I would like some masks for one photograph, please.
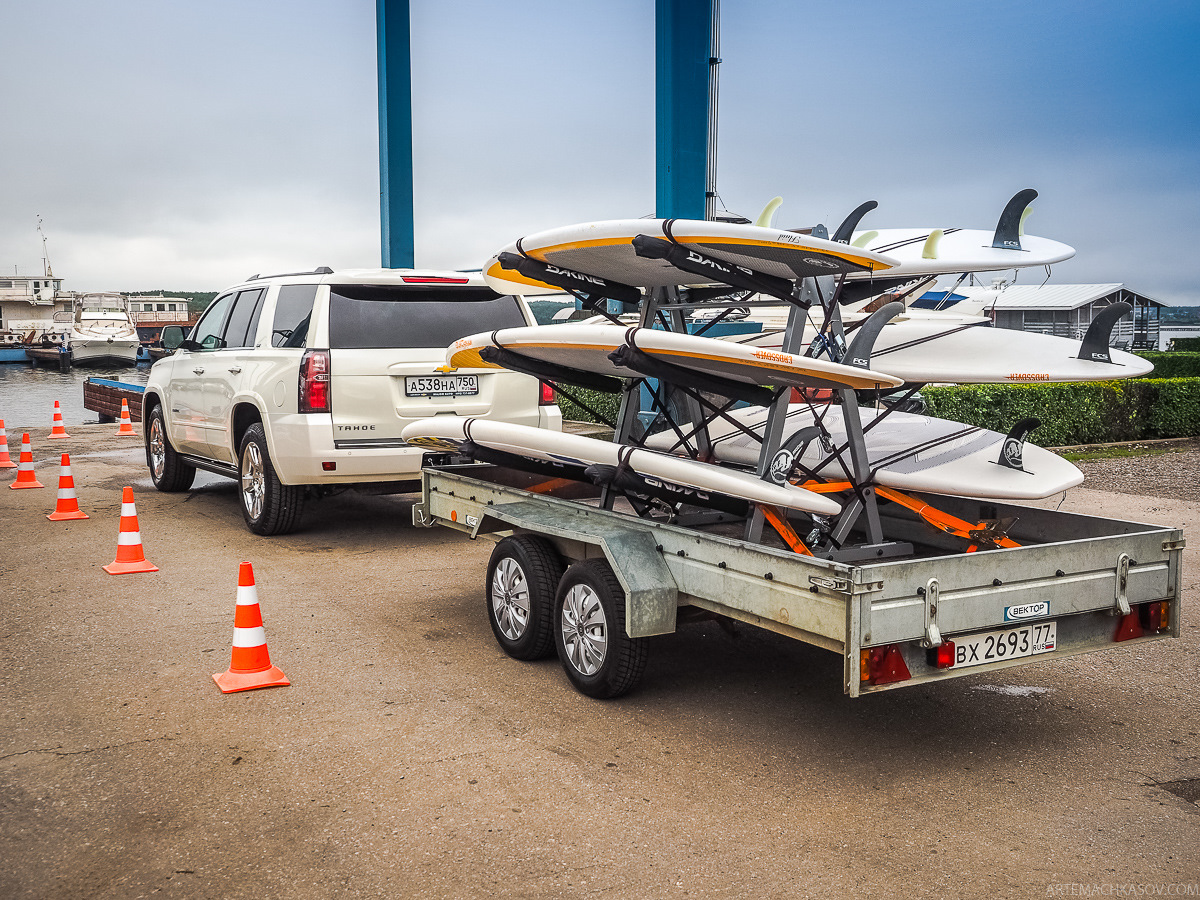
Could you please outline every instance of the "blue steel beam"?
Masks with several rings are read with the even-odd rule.
[[[412,136],[410,37],[409,0],[377,0],[377,39],[380,163],[382,268],[412,268],[415,264]]]
[[[712,52],[713,0],[656,0],[656,216],[705,219],[708,138],[710,57]]]

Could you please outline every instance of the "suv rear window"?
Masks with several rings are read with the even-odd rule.
[[[445,348],[463,336],[503,328],[523,326],[527,324],[515,297],[497,294],[487,287],[427,288],[408,286],[335,285],[330,287],[329,322],[330,346],[335,349],[400,348]]]

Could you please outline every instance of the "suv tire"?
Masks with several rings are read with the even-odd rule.
[[[288,534],[296,529],[302,514],[305,490],[303,485],[285,485],[279,480],[269,454],[264,428],[261,423],[255,422],[246,431],[241,441],[238,457],[239,495],[243,516],[251,532],[265,536]]]
[[[159,492],[180,492],[188,490],[192,485],[196,472],[194,467],[184,463],[171,444],[167,432],[161,405],[156,403],[150,410],[146,434],[146,459],[153,483]]]

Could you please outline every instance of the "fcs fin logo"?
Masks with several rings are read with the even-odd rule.
[[[772,460],[769,471],[769,477],[772,482],[781,485],[786,484],[794,467],[795,459],[794,454],[786,449],[780,449]]]

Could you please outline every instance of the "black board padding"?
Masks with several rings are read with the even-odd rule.
[[[587,477],[600,486],[610,486],[620,491],[643,497],[653,497],[673,504],[678,502],[709,508],[739,516],[746,516],[750,504],[742,499],[716,492],[706,491],[686,486],[681,486],[655,477],[643,475],[631,469],[594,463],[586,468]]]
[[[1037,191],[1031,188],[1020,191],[1009,200],[1001,214],[994,235],[992,248],[1021,250],[1020,235],[1020,229],[1021,219],[1025,209],[1038,195]]]
[[[590,480],[583,467],[565,463],[557,463],[497,450],[468,441],[460,446],[459,452],[475,461],[554,478],[562,478],[586,483]]]
[[[686,368],[661,361],[633,346],[625,343],[607,356],[616,365],[636,371],[648,377],[746,402],[758,406],[769,406],[776,398],[776,393],[768,388],[749,384],[706,373],[693,368]]]
[[[489,363],[546,380],[576,385],[607,393],[619,393],[622,389],[622,382],[617,378],[579,370],[535,359],[506,349],[494,347],[483,347],[479,353],[480,358]]]
[[[551,265],[519,254],[504,252],[496,256],[501,268],[514,270],[528,278],[558,287],[564,290],[607,297],[625,303],[638,304],[642,295],[638,288],[588,274]]]
[[[713,281],[758,293],[764,293],[790,303],[797,303],[792,283],[786,279],[733,265],[672,242],[646,235],[636,235],[631,242],[637,255],[644,258],[664,260],[680,270],[709,278]]]
[[[1117,322],[1132,310],[1132,305],[1124,301],[1119,301],[1104,308],[1091,322],[1083,340],[1078,355],[1078,359],[1099,362],[1112,362],[1110,348],[1111,333]]]
[[[1009,432],[1001,446],[1001,451],[996,463],[1007,468],[1024,471],[1023,456],[1025,442],[1029,434],[1041,424],[1039,419],[1031,417],[1019,420]]]

